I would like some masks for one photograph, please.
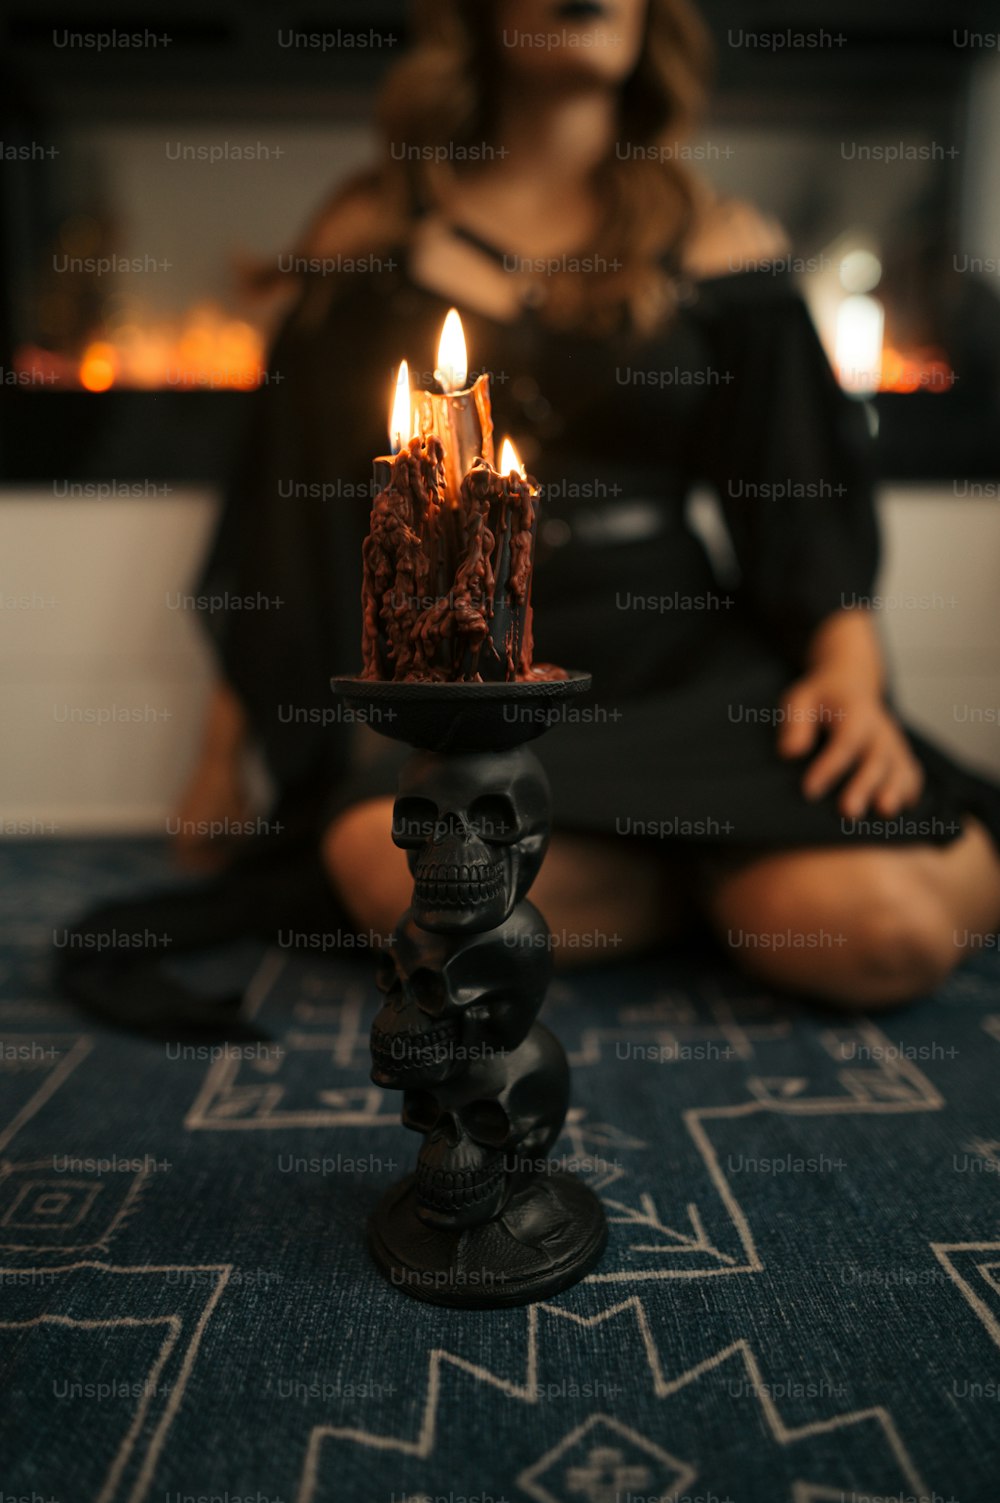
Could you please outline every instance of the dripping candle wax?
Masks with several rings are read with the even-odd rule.
[[[480,677],[499,677],[508,681],[529,675],[532,665],[533,641],[531,596],[538,488],[527,475],[512,442],[506,438],[501,448],[499,473],[483,461],[475,460],[463,483],[462,496],[469,544],[464,569],[479,570],[483,649],[475,655]],[[476,560],[478,532],[473,522],[479,501],[486,552],[480,563]]]
[[[364,676],[374,679],[443,681],[513,680],[531,673],[531,573],[537,492],[509,442],[504,446],[500,474],[494,469],[488,379],[484,374],[469,390],[419,394],[412,407],[406,363],[396,377],[389,426],[393,455],[375,460],[376,495],[372,509],[370,534],[364,546]],[[440,344],[437,376],[444,387],[462,386],[466,378],[466,354],[457,313],[445,323],[452,331]]]
[[[421,615],[448,574],[442,525],[443,453],[436,439],[414,436],[408,365],[402,361],[394,384],[389,417],[390,453],[373,460],[375,491],[368,535],[363,546],[363,677],[381,679],[430,677],[441,647],[428,632],[419,633]]]

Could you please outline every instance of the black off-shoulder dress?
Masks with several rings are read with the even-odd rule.
[[[778,759],[777,707],[799,670],[810,634],[829,613],[871,595],[878,557],[863,408],[840,393],[800,296],[789,279],[757,271],[696,284],[663,333],[648,339],[555,331],[529,311],[508,325],[461,307],[473,368],[491,370],[497,432],[509,432],[544,489],[534,588],[536,659],[591,671],[593,697],[535,746],[552,779],[555,827],[660,839],[674,848],[735,852],[846,842],[951,841],[968,812],[980,817],[1000,843],[1000,791],[914,735],[927,778],[921,802],[896,820],[844,820],[833,795],[811,803],[801,793],[803,766]],[[199,594],[268,600],[268,609],[215,610],[205,617],[224,675],[241,696],[286,806],[317,823],[355,800],[393,791],[400,750],[384,741],[373,759],[360,757],[356,729],[338,719],[328,679],[360,668],[360,549],[369,523],[371,458],[385,450],[385,417],[394,373],[403,356],[417,374],[430,371],[447,302],[412,282],[401,259],[336,284],[309,286],[273,347],[267,386],[256,395],[252,432],[200,583]],[[721,578],[685,513],[691,489],[707,484],[718,495],[739,573],[735,583]]]

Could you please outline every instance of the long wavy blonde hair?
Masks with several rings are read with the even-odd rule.
[[[595,243],[586,249],[599,271],[557,273],[552,278],[542,315],[555,323],[612,326],[625,316],[635,327],[648,327],[669,312],[674,299],[673,280],[664,262],[679,250],[694,221],[700,185],[679,150],[700,116],[711,71],[712,49],[707,30],[688,0],[648,0],[644,39],[637,65],[620,88],[617,139],[595,171],[594,180],[604,211]],[[335,246],[350,254],[407,246],[422,207],[441,204],[465,149],[489,144],[495,135],[498,81],[493,0],[412,0],[414,47],[388,72],[376,113],[382,149],[378,165],[350,181],[325,202],[309,226],[296,253],[307,258]],[[366,215],[365,244],[345,246],[338,230],[353,202],[376,206],[376,215]],[[415,148],[403,162],[392,152],[390,143],[403,141]]]

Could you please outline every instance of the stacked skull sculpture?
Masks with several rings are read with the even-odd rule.
[[[536,1172],[561,1130],[568,1102],[569,1076],[563,1048],[536,1019],[551,975],[550,934],[543,918],[525,897],[543,859],[548,837],[548,784],[531,750],[522,747],[502,753],[413,754],[402,771],[393,819],[393,841],[406,851],[414,883],[413,901],[381,959],[378,982],[385,999],[372,1028],[373,1081],[384,1087],[403,1090],[403,1123],[423,1135],[415,1181],[417,1213],[426,1226],[461,1230],[497,1217],[515,1190]]]

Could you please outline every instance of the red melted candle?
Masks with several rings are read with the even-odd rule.
[[[369,535],[363,549],[363,677],[370,679],[417,682],[565,679],[565,671],[546,665],[533,666],[531,591],[536,511],[533,484],[516,476],[503,478],[483,460],[476,460],[462,482],[458,507],[449,507],[444,498],[443,448],[435,437],[415,438],[394,458],[389,484],[374,498]]]

